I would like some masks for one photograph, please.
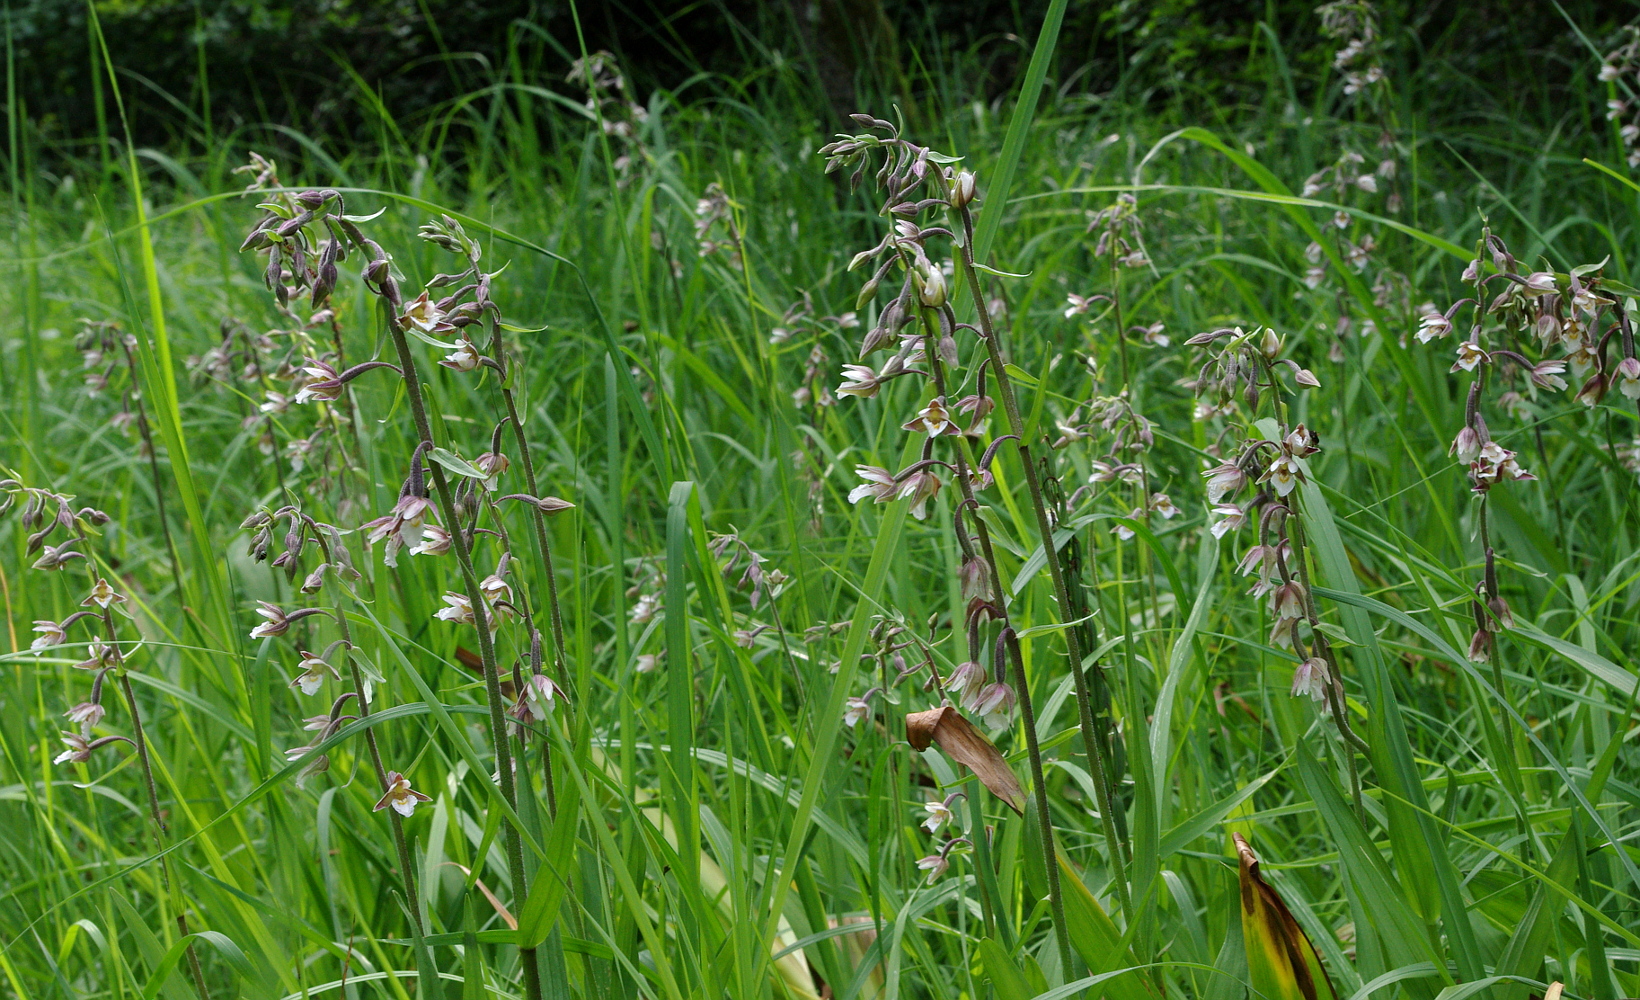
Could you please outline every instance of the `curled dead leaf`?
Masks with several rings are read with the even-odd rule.
[[[953,707],[945,706],[906,715],[907,741],[919,751],[936,744],[948,757],[970,769],[989,790],[1019,814],[1023,815],[1024,793],[1014,773],[998,750]]]
[[[1336,1000],[1337,995],[1313,945],[1278,894],[1262,878],[1259,872],[1259,860],[1242,834],[1238,832],[1232,834],[1239,861],[1242,926],[1250,978],[1257,991],[1272,1000]]]

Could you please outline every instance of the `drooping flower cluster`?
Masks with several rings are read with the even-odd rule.
[[[1567,373],[1577,382],[1576,400],[1593,409],[1614,386],[1626,399],[1640,399],[1640,364],[1625,315],[1602,289],[1601,264],[1576,266],[1568,274],[1522,268],[1497,236],[1484,231],[1478,254],[1464,272],[1463,281],[1474,289],[1474,295],[1454,303],[1443,312],[1429,305],[1424,309],[1415,339],[1428,344],[1454,334],[1457,313],[1468,306],[1473,316],[1470,331],[1457,346],[1451,372],[1476,372],[1484,367],[1502,366],[1504,379],[1512,379],[1517,372],[1526,376],[1528,394],[1568,390]],[[1485,444],[1484,425],[1470,429],[1482,434],[1473,447]],[[1524,353],[1535,340],[1536,361]],[[1493,271],[1486,274],[1483,259],[1489,259]],[[1550,356],[1556,349],[1564,353],[1561,357]]]
[[[61,620],[35,620],[30,650],[37,656],[69,643],[71,630],[83,622],[93,633],[86,645],[86,658],[73,664],[74,668],[92,674],[89,696],[71,704],[63,715],[74,728],[60,733],[65,749],[55,757],[53,763],[89,763],[96,751],[119,741],[137,747],[137,741],[119,734],[95,735],[107,713],[104,703],[105,684],[111,679],[122,684],[132,648],[119,638],[119,619],[125,615],[126,596],[105,577],[98,574],[87,551],[94,528],[109,523],[108,515],[91,507],[74,508],[75,496],[24,485],[15,478],[0,479],[0,517],[11,511],[22,497],[20,522],[29,533],[24,546],[27,554],[41,553],[31,568],[40,571],[61,571],[83,559],[90,585],[78,611]],[[54,545],[46,544],[61,530],[72,536]],[[133,726],[140,736],[140,721]],[[135,713],[134,701],[127,705]]]
[[[585,107],[601,124],[602,130],[616,145],[613,165],[622,187],[629,183],[633,165],[646,159],[647,151],[639,134],[649,118],[648,109],[630,98],[627,91],[627,82],[615,56],[607,51],[601,50],[573,60],[565,82],[581,87],[586,93]]]
[[[139,457],[150,458],[154,455],[153,441],[141,396],[137,356],[138,342],[116,322],[82,319],[75,341],[76,350],[81,353],[85,370],[84,380],[86,395],[95,397],[117,389],[121,406],[109,419],[110,424],[125,435],[135,436]]]
[[[1343,92],[1346,97],[1364,95],[1375,102],[1386,85],[1386,75],[1382,66],[1383,40],[1378,29],[1377,12],[1371,0],[1333,0],[1316,8],[1323,36],[1341,44],[1333,55],[1333,68],[1343,74]]]
[[[1269,644],[1292,651],[1296,663],[1291,690],[1294,697],[1308,697],[1333,718],[1343,736],[1355,742],[1342,711],[1344,693],[1336,661],[1311,591],[1304,531],[1302,487],[1312,479],[1309,461],[1322,450],[1318,436],[1303,423],[1290,425],[1288,398],[1319,385],[1315,376],[1290,358],[1284,358],[1284,340],[1272,330],[1229,328],[1190,337],[1188,345],[1208,348],[1209,354],[1193,384],[1198,397],[1207,397],[1207,407],[1198,406],[1198,415],[1223,416],[1240,413],[1239,429],[1226,426],[1225,433],[1240,432],[1242,439],[1220,464],[1205,469],[1206,497],[1215,518],[1210,530],[1216,537],[1225,538],[1252,524],[1257,531],[1255,542],[1243,550],[1236,571],[1254,579],[1248,595],[1265,600],[1270,623]],[[1275,440],[1265,436],[1256,422],[1265,402],[1278,432]]]
[[[413,298],[405,296],[391,256],[360,227],[370,219],[345,214],[340,191],[274,193],[241,249],[266,251],[265,279],[281,312],[294,317],[293,305],[305,299],[311,314],[292,341],[301,344],[300,364],[290,364],[290,392],[270,393],[263,408],[271,425],[293,408],[313,407],[321,430],[291,444],[292,470],[297,472],[328,424],[333,442],[357,433],[352,383],[367,372],[387,368],[399,381],[417,437],[408,475],[390,509],[356,529],[368,548],[383,542],[385,571],[394,571],[400,549],[419,555],[454,554],[464,587],[447,593],[437,618],[476,626],[499,783],[507,805],[517,807],[518,783],[532,790],[525,755],[513,752],[562,700],[562,690],[543,672],[543,646],[529,600],[516,598],[509,575],[513,550],[501,506],[509,502],[525,506],[534,531],[534,550],[541,559],[554,658],[564,652],[563,633],[545,519],[574,505],[540,494],[510,373],[507,338],[490,288],[496,273],[482,268],[483,247],[454,219],[443,215],[422,226],[420,239],[456,255],[462,263],[454,273],[434,275]],[[288,520],[283,553],[273,563],[295,577],[310,541],[323,552],[323,561],[307,577],[302,591],[315,594],[333,580],[334,609],[263,607],[252,638],[276,639],[305,617],[324,615],[341,634],[317,656],[311,635],[297,646],[300,655],[291,687],[315,696],[331,681],[351,682],[326,714],[308,718],[309,744],[286,750],[287,760],[304,762],[301,778],[326,770],[325,746],[343,737],[351,701],[361,717],[370,713],[377,680],[351,639],[347,604],[357,598],[346,584],[357,578],[342,532],[293,506],[247,518],[255,558],[266,558],[278,520]],[[423,372],[442,370],[473,383],[498,387],[501,407],[486,451],[469,461],[451,446],[436,447],[422,388]],[[361,259],[364,289],[383,303],[395,363],[374,359],[345,366],[341,330],[327,304],[339,278],[338,265],[351,254]],[[422,928],[413,857],[401,822],[430,797],[414,789],[405,774],[385,768],[375,726],[362,731],[382,794],[375,808],[389,815],[407,907],[418,930]],[[528,681],[517,661],[513,668],[514,697],[503,692],[494,633],[515,615],[524,618],[528,640]],[[519,829],[506,825],[516,906],[528,900]],[[513,464],[501,442],[510,427],[529,491],[500,495],[500,482]],[[480,580],[472,565],[474,549],[493,538],[497,553],[496,571]],[[605,65],[579,65],[594,93],[610,84]],[[253,157],[254,187],[264,187],[274,175],[272,165]],[[322,348],[306,334],[324,316],[333,340]],[[434,365],[418,360],[412,341],[438,350]],[[284,488],[318,500],[323,495],[285,481]],[[343,496],[336,511],[353,523],[352,506]],[[551,804],[553,783],[549,764],[545,783]]]
[[[1640,90],[1640,27],[1627,25],[1622,30],[1624,40],[1604,56],[1598,74],[1599,80],[1613,86],[1613,91],[1631,94]],[[1607,102],[1607,119],[1619,123],[1619,135],[1627,155],[1626,160],[1630,169],[1640,169],[1640,104],[1631,97],[1619,97],[1614,95]]]
[[[1448,452],[1467,467],[1470,490],[1476,498],[1476,518],[1485,566],[1471,603],[1474,626],[1468,656],[1474,662],[1491,661],[1496,634],[1512,627],[1513,617],[1500,591],[1489,522],[1489,493],[1500,484],[1537,479],[1521,465],[1517,453],[1494,439],[1482,409],[1489,383],[1519,384],[1496,396],[1500,408],[1518,421],[1533,418],[1528,400],[1541,392],[1567,392],[1566,372],[1580,382],[1574,397],[1590,409],[1599,406],[1613,386],[1628,400],[1640,400],[1640,364],[1629,316],[1604,288],[1603,263],[1579,266],[1566,273],[1524,268],[1489,227],[1483,229],[1474,257],[1461,276],[1474,292],[1442,312],[1432,306],[1425,310],[1416,339],[1428,344],[1453,335],[1456,317],[1467,306],[1473,319],[1466,337],[1458,345],[1450,372],[1470,375],[1464,422]],[[1549,355],[1557,348],[1565,353],[1560,358]]]
[[[957,337],[960,332],[979,333],[979,328],[959,322],[949,297],[955,263],[936,257],[935,241],[952,240],[969,225],[968,207],[979,197],[975,178],[954,159],[901,138],[893,123],[860,114],[853,119],[867,130],[857,135],[844,135],[821,149],[829,172],[852,168],[851,182],[859,184],[877,153],[883,162],[873,177],[883,194],[881,215],[888,222],[878,244],[853,256],[850,270],[870,265],[871,271],[857,298],[857,309],[874,307],[880,288],[898,276],[898,289],[860,339],[857,361],[844,365],[837,395],[863,399],[888,398],[885,390],[898,380],[909,378],[925,387],[896,422],[921,445],[919,458],[897,471],[863,462],[854,467],[860,482],[847,494],[850,503],[908,501],[913,518],[925,520],[946,483],[939,470],[949,471],[961,494],[954,522],[962,551],[969,656],[942,687],[945,695],[995,728],[1007,725],[1018,699],[1007,680],[1006,642],[986,642],[986,633],[1006,631],[1007,615],[993,585],[994,569],[977,551],[963,510],[978,506],[974,495],[993,485],[989,470],[1002,438],[990,441],[976,462],[969,448],[988,439],[987,421],[996,404],[987,387],[998,379],[988,352],[963,363]],[[878,656],[900,657],[905,641],[881,636]],[[851,702],[849,718],[857,723],[869,710],[870,691]],[[923,669],[920,665],[885,678],[890,685]],[[994,650],[992,671],[979,666],[986,652]],[[886,361],[872,364],[871,357],[889,351]],[[956,390],[972,381],[973,391],[959,395]]]
[[[719,182],[710,182],[696,205],[694,227],[698,253],[701,258],[722,254],[730,267],[737,271],[742,269],[742,238],[734,213],[735,206]]]

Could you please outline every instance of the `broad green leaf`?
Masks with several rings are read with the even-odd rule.
[[[1023,973],[998,943],[990,938],[984,938],[979,943],[978,949],[982,964],[999,1000],[1029,1000],[1037,992],[1030,988]]]
[[[427,457],[455,475],[478,480],[483,480],[488,478],[486,474],[459,456],[441,447],[433,447],[426,452]]]
[[[1125,943],[1121,933],[1061,850],[1055,847],[1068,932],[1072,946],[1092,973],[1099,975],[1134,967],[1140,964]],[[1110,1000],[1156,1000],[1157,994],[1143,971],[1136,971],[1110,980],[1105,991]]]

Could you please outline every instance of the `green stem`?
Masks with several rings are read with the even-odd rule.
[[[531,453],[511,388],[511,376],[498,319],[493,314],[490,321],[493,359],[500,368],[499,377],[502,395],[518,449],[529,493],[533,496],[540,497]],[[546,515],[537,507],[532,507],[532,515],[535,537],[547,583],[549,618],[554,643],[556,680],[563,679],[565,655],[562,617],[552,554],[545,523]]]
[[[143,775],[157,842],[160,849],[164,851],[167,829],[160,807],[145,735],[136,699],[123,664],[116,661],[116,669],[122,694],[131,718],[133,738]],[[180,895],[171,876],[169,856],[161,859],[162,888],[174,897],[173,902],[178,905],[175,918],[180,933],[185,937],[190,933]],[[203,1000],[209,1000],[210,994],[203,977],[202,968],[192,942],[188,942],[186,952],[191,976],[197,995]],[[111,615],[105,609],[103,617],[111,642],[115,641]]]
[[[531,602],[527,598],[518,605],[526,632],[530,637],[532,671],[539,674],[539,636],[530,606]],[[489,509],[502,550],[512,559],[512,545],[498,506],[493,498],[486,493],[485,502]],[[545,791],[550,812],[555,818],[557,810],[556,793],[552,781],[550,741],[542,739],[542,747],[545,781]],[[522,724],[517,727],[519,732],[518,774],[522,777],[524,786],[530,788],[524,728]],[[518,685],[517,697],[526,699],[529,695],[523,685]]]
[[[1035,714],[1029,692],[1028,680],[1016,634],[1010,626],[1004,630],[1008,655],[1013,664],[1021,712],[1021,720],[1026,733],[1039,824],[1043,838],[1043,858],[1048,885],[1050,905],[1054,919],[1063,976],[1068,980],[1071,975],[1071,953],[1060,883],[1056,843],[1053,834],[1045,777],[1038,740]]]

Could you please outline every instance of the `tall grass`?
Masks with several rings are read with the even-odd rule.
[[[982,341],[959,329],[951,395],[998,395],[963,454],[942,438],[934,455],[964,468],[1012,429],[995,370],[1010,379],[1021,430],[960,522],[954,473],[917,520],[905,500],[850,504],[857,464],[899,471],[920,459],[924,436],[903,429],[933,393],[901,377],[868,398],[838,396],[841,369],[894,300],[847,264],[888,230],[873,183],[827,173],[799,69],[586,105],[517,64],[424,121],[400,122],[376,102],[380,141],[368,151],[329,149],[290,127],[203,137],[192,154],[126,148],[113,101],[106,159],[47,158],[12,99],[0,477],[73,498],[85,561],[127,598],[120,631],[168,839],[158,855],[138,760],[118,743],[55,766],[63,712],[88,697],[87,634],[31,651],[32,621],[61,621],[82,605],[85,570],[39,571],[18,509],[1,519],[0,981],[17,996],[211,996],[926,997],[1525,997],[1549,990],[1604,1000],[1640,992],[1635,733],[1636,408],[1617,382],[1592,407],[1495,364],[1479,403],[1492,436],[1538,477],[1473,497],[1467,466],[1449,455],[1476,374],[1451,371],[1453,340],[1419,341],[1422,303],[1456,303],[1485,226],[1506,242],[1518,266],[1481,254],[1482,271],[1556,272],[1600,261],[1615,323],[1640,243],[1621,140],[1597,117],[1609,89],[1593,52],[1563,122],[1541,128],[1497,105],[1473,118],[1392,78],[1368,105],[1329,83],[1303,108],[1269,31],[1270,100],[1207,123],[1040,85],[1051,23],[1022,98],[921,108],[904,138],[959,157],[978,177],[976,272],[942,236],[926,241],[959,321],[982,327],[974,286],[1006,361],[977,382]],[[271,204],[331,188],[392,258],[407,299],[457,264],[417,231],[445,216],[476,243],[502,321],[475,341],[512,375],[440,368],[442,352],[402,335],[350,254],[331,295],[334,323],[279,311],[243,238]],[[500,493],[549,493],[576,505],[539,522],[517,505],[483,515],[515,554],[509,581],[543,638],[538,649],[519,620],[497,626],[495,648],[433,613],[465,584],[456,553],[383,559],[356,528],[393,507],[424,437],[440,450],[427,475],[452,476],[502,442]],[[1200,472],[1302,423],[1320,439],[1289,505],[1312,618],[1288,644],[1237,568],[1260,525],[1215,534]],[[995,664],[998,622],[982,622],[979,659],[1019,686],[1036,725],[1008,712],[988,735],[1030,802],[975,779],[943,739],[913,750],[904,718],[942,703],[927,681],[968,661],[967,532],[986,539],[1020,662]],[[1195,397],[1208,355],[1187,337],[1235,327],[1279,334],[1279,352],[1320,382],[1249,395]],[[298,387],[279,368],[325,354],[416,368],[415,385],[372,369],[330,402],[261,408]],[[562,691],[555,709],[527,718],[516,785],[499,780],[495,718],[537,668]],[[340,533],[298,534],[295,578],[254,559],[248,514],[290,506]],[[1398,164],[1373,191],[1304,181],[1350,152]],[[401,820],[383,818],[379,769],[399,772],[430,799]],[[328,609],[271,638],[250,638],[257,602]],[[299,657],[347,635],[315,697],[291,687]],[[135,338],[87,367],[73,346],[83,318]],[[359,575],[298,592],[320,548],[345,546]],[[1295,667],[1319,657],[1340,686],[1320,700],[1292,695]],[[286,153],[256,195],[231,170],[269,142]],[[1281,910],[1309,945],[1269,961]],[[962,54],[941,54],[939,92],[962,96]],[[1280,904],[1268,922],[1242,919],[1261,879]],[[303,720],[368,687],[369,707],[338,707],[314,739]],[[94,735],[130,735],[130,714],[112,700]],[[495,564],[499,540],[473,535],[473,580]],[[1486,317],[1491,346],[1527,343]],[[496,426],[515,404],[523,436]]]

